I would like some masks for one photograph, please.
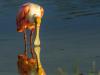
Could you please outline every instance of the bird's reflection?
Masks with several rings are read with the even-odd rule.
[[[18,65],[18,71],[20,75],[46,75],[45,71],[44,70],[40,61],[40,46],[36,46],[35,48],[34,46],[35,55],[36,53],[36,58],[31,58],[33,57],[30,58],[24,54],[19,54],[18,57],[17,67]]]

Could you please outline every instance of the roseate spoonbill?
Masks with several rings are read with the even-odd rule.
[[[28,2],[30,3],[26,3],[22,5],[17,15],[16,19],[17,27],[17,31],[19,32],[23,32],[24,34],[24,43],[25,49],[24,54],[27,55],[27,38],[26,31],[27,29],[30,30],[30,51],[32,55],[33,58],[33,53],[34,55],[32,48],[32,39],[33,41],[32,36],[35,29],[35,37],[34,44],[35,46],[39,46],[40,44],[39,33],[40,29],[41,19],[44,13],[44,9],[40,6],[37,4],[32,3]]]

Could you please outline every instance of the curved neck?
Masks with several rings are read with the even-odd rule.
[[[36,27],[35,36],[34,44],[35,46],[39,46],[40,44],[40,39],[39,35],[40,29],[39,27]]]

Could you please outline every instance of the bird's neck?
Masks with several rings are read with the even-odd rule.
[[[40,29],[39,27],[36,27],[35,37],[34,44],[35,46],[39,46],[40,44],[40,39],[39,35]]]
[[[40,27],[36,27],[36,35],[39,36]]]

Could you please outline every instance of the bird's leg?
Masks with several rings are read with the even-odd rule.
[[[24,32],[24,48],[25,46],[24,54],[27,55],[27,37],[25,29]]]
[[[32,40],[33,36],[32,38],[33,32],[32,30],[30,33],[30,50],[32,57],[33,58],[34,58],[34,54],[32,46]]]
[[[40,39],[39,34],[40,30],[41,18],[40,17],[36,17],[36,24],[34,25],[36,25],[35,38],[34,42],[34,46],[39,46],[40,44]]]

